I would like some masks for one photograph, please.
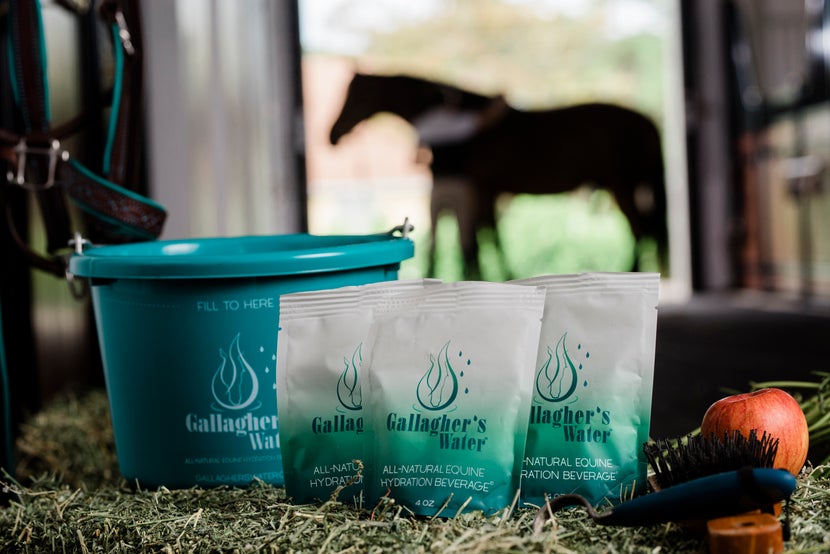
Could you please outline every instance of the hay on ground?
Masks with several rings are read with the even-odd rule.
[[[283,488],[257,483],[247,488],[229,488],[173,490],[145,490],[133,488],[118,474],[105,393],[97,390],[79,397],[64,396],[23,426],[17,445],[19,462],[14,480],[7,476],[2,483],[9,502],[0,511],[0,551],[41,552],[322,552],[355,553],[363,552],[462,553],[506,552],[597,553],[705,553],[705,541],[700,535],[674,524],[635,528],[602,527],[593,523],[581,508],[563,512],[539,534],[533,534],[534,509],[506,509],[490,517],[476,512],[449,519],[415,517],[389,499],[364,509],[351,499],[339,499],[318,505],[294,505],[287,499]],[[801,476],[791,510],[793,538],[787,545],[787,552],[830,552],[830,470],[821,469]]]

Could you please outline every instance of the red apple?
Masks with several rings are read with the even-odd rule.
[[[751,430],[755,429],[759,438],[764,432],[780,440],[773,467],[786,469],[794,474],[798,474],[806,461],[809,444],[809,434],[806,418],[798,402],[785,391],[775,388],[767,388],[749,393],[739,394],[723,398],[712,404],[704,415],[701,427],[701,434],[706,437],[713,435],[721,437],[726,433],[732,434],[737,429],[747,438]]]

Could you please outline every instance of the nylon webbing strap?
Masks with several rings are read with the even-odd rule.
[[[26,134],[31,136],[35,145],[46,140],[50,125],[47,78],[45,69],[46,57],[43,36],[40,4],[39,0],[10,0],[8,13],[10,49],[14,54],[10,62],[11,76],[15,100],[18,105]],[[58,190],[37,190],[37,200],[45,223],[48,252],[52,252],[65,246],[71,235],[69,217],[64,197]],[[48,171],[43,160],[38,157],[30,160],[30,169],[34,179],[42,180]]]
[[[122,236],[123,240],[147,240],[156,238],[161,234],[166,215],[164,208],[148,199],[123,188],[96,175],[72,159],[59,166],[58,178],[63,187],[81,209],[107,223],[114,225],[113,232]]]

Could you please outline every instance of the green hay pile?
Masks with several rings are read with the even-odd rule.
[[[673,524],[636,528],[597,527],[580,509],[558,513],[555,525],[549,523],[544,532],[534,536],[532,526],[535,510],[507,508],[497,515],[466,514],[450,519],[413,517],[403,508],[390,501],[362,509],[344,498],[319,505],[293,505],[286,499],[284,489],[260,483],[245,489],[226,488],[175,490],[137,490],[122,479],[117,470],[106,398],[101,390],[82,396],[61,398],[22,428],[16,479],[2,479],[9,504],[0,510],[0,551],[31,552],[327,552],[450,552],[657,553],[706,552],[703,537]],[[792,503],[793,540],[787,544],[788,552],[830,552],[830,471],[817,470],[799,478],[799,487]]]

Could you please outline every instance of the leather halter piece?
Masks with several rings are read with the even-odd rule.
[[[20,187],[35,193],[43,218],[47,240],[46,255],[33,252],[14,227],[8,202],[5,214],[12,236],[27,255],[33,266],[60,276],[66,275],[66,257],[58,253],[68,248],[72,239],[71,220],[66,202],[67,197],[89,217],[89,221],[107,242],[127,242],[156,239],[160,234],[166,217],[165,207],[129,189],[138,177],[126,169],[137,165],[129,163],[136,153],[130,148],[140,120],[141,64],[138,7],[133,0],[103,0],[99,13],[111,28],[113,42],[115,71],[108,130],[101,172],[93,171],[71,156],[61,143],[82,128],[89,118],[86,112],[59,126],[51,126],[44,32],[39,0],[8,0],[8,45],[11,87],[21,123],[18,129],[0,129],[0,158],[7,163],[6,186]]]

